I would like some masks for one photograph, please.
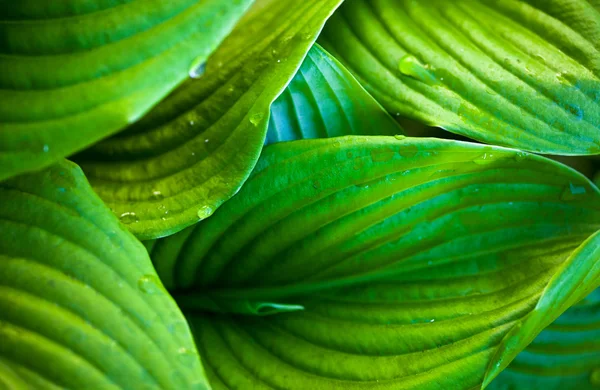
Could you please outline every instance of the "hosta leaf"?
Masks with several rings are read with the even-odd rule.
[[[321,43],[344,64],[389,111],[413,118],[483,142],[550,154],[585,155],[600,153],[600,34],[600,11],[585,0],[441,0],[425,1],[403,0],[348,0],[325,27]]]
[[[271,104],[286,86],[296,72],[326,20],[342,0],[312,0],[299,2],[294,0],[258,0],[207,63],[205,74],[198,80],[191,80],[178,89],[159,105],[147,116],[123,134],[97,145],[79,159],[94,188],[101,197],[138,237],[145,239],[160,237],[177,231],[207,217],[223,203],[237,192],[253,168],[264,144]]]
[[[20,1],[0,0],[0,180],[22,172],[42,168],[111,134],[137,119],[186,78],[192,67],[204,61],[226,35],[250,4],[252,0],[176,0],[172,1],[152,0],[87,1],[73,0],[43,2],[28,0]]]
[[[0,387],[11,389],[41,388],[46,389],[68,388],[77,389],[209,389],[187,324],[182,314],[159,280],[144,248],[120,223],[93,192],[80,169],[71,162],[60,162],[38,173],[19,176],[0,183],[0,327]]]
[[[583,300],[568,310],[540,334],[526,350],[520,353],[512,363],[488,387],[493,390],[508,389],[534,389],[541,388],[550,390],[575,389],[597,389],[600,385],[600,289],[597,289]],[[588,251],[581,251],[582,257],[595,256],[596,260],[596,272],[591,272],[586,276],[598,278],[600,273],[600,233],[597,233],[584,248]],[[564,294],[564,290],[559,288],[557,293]]]
[[[267,144],[284,141],[315,138],[324,138],[347,135],[394,135],[402,132],[400,127],[362,87],[350,73],[334,58],[316,43],[311,49],[298,71],[288,86],[274,103],[271,108],[269,124],[266,139]]]
[[[600,192],[584,176],[554,161],[513,150],[445,140],[384,137],[346,137],[283,143],[267,146],[254,172],[241,191],[209,219],[152,245],[152,258],[165,285],[175,290],[176,299],[195,325],[197,343],[214,388],[350,389],[371,388],[465,389],[481,386],[490,364],[506,364],[527,344],[513,342],[514,328],[541,329],[565,309],[573,297],[599,284],[592,271],[597,259],[583,255],[568,257],[580,244],[600,227]],[[266,317],[207,314],[264,302],[302,306],[304,310]],[[558,285],[565,294],[555,294]]]

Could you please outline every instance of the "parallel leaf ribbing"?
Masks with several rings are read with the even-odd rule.
[[[42,168],[65,156],[80,150],[132,123],[189,76],[190,68],[196,62],[203,62],[228,33],[250,4],[251,0],[179,0],[166,2],[153,0],[111,1],[86,1],[74,0],[39,4],[27,0],[18,3],[0,1],[0,180],[24,172]]]
[[[177,306],[162,286],[142,245],[124,228],[93,192],[80,169],[72,163],[62,162],[38,173],[19,176],[0,183],[0,340],[0,383],[5,383],[8,388],[23,388],[20,383],[38,388],[84,388],[127,389],[143,387],[159,389],[208,388],[188,326]]]
[[[324,138],[347,135],[394,135],[403,132],[398,125],[339,62],[316,43],[312,48],[291,82],[271,107],[269,123],[265,144],[286,141],[315,138]]]
[[[472,0],[423,2],[410,0],[350,0],[345,3],[327,25],[320,40],[322,45],[344,63],[363,84],[390,112],[404,115],[488,143],[513,147],[536,152],[572,155],[599,154],[600,150],[600,54],[596,37],[600,35],[600,12],[584,0],[554,0],[548,1],[526,0]]]
[[[451,141],[384,137],[340,137],[324,140],[298,141],[268,146],[244,188],[209,219],[152,245],[150,254],[165,285],[174,290],[177,301],[195,325],[196,337],[211,382],[218,388],[328,389],[332,388],[433,389],[459,389],[479,387],[500,349],[506,349],[502,362],[510,360],[526,345],[506,345],[505,337],[524,322],[544,327],[544,320],[530,315],[542,312],[551,320],[574,292],[557,299],[555,308],[538,307],[550,282],[568,273],[577,286],[591,286],[598,281],[578,277],[593,268],[594,259],[578,258],[579,264],[569,259],[572,252],[600,227],[600,191],[583,176],[555,162],[514,150]],[[205,313],[215,309],[201,304],[205,295],[217,302],[276,302],[303,305],[304,311],[257,318]]]
[[[96,145],[78,158],[96,191],[137,236],[144,239],[160,237],[180,230],[208,216],[224,202],[237,192],[253,168],[264,143],[271,104],[286,86],[299,67],[326,20],[339,4],[340,0],[294,2],[288,1],[262,0],[256,3],[210,59],[201,78],[187,82],[175,91],[138,123],[118,136]]]

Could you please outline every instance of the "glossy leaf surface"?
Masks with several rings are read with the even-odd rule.
[[[327,25],[320,41],[328,51],[340,59],[374,97],[390,111],[487,143],[548,154],[585,155],[600,153],[600,41],[600,10],[585,0],[441,0],[425,1],[403,0],[348,0]]]
[[[0,180],[19,173],[39,169],[86,147],[135,121],[185,79],[192,68],[203,62],[229,32],[250,4],[252,0],[176,0],[172,1],[152,0],[89,1],[71,0],[42,2],[28,0],[20,1],[0,0]]]
[[[271,112],[266,140],[266,144],[302,139],[325,138],[348,135],[394,135],[403,133],[401,128],[386,112],[362,87],[350,73],[334,58],[316,43],[311,49],[302,65],[288,86],[271,107]]]
[[[144,248],[118,221],[94,193],[79,168],[72,163],[65,161],[54,165],[41,172],[19,176],[0,183],[0,327],[0,387],[11,389],[41,388],[46,389],[209,389],[186,320],[160,282]]]
[[[254,172],[242,190],[209,219],[152,245],[151,256],[166,287],[174,289],[177,301],[195,325],[196,338],[211,382],[216,389],[259,388],[310,389],[361,388],[473,389],[497,374],[492,368],[506,365],[531,339],[571,304],[574,298],[598,286],[596,259],[590,253],[576,249],[600,227],[600,192],[586,178],[561,164],[518,151],[452,141],[385,137],[346,137],[321,140],[287,142],[267,147]],[[213,306],[221,301],[233,308],[265,302],[302,306],[303,310],[263,317],[207,313],[227,311],[226,305]]]
[[[100,196],[140,239],[148,239],[168,235],[209,216],[224,202],[237,192],[250,173],[262,149],[266,135],[270,106],[293,77],[316,38],[326,20],[339,4],[341,0],[314,0],[299,2],[291,0],[258,0],[207,63],[205,72],[200,79],[187,82],[175,91],[143,119],[125,132],[94,147],[78,158],[92,185]]]

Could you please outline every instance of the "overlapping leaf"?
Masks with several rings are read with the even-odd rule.
[[[191,67],[204,61],[227,34],[252,0],[195,0],[79,1],[41,2],[25,0],[21,1],[0,1],[0,180],[22,172],[38,169],[86,147],[133,122],[187,77]]]
[[[583,300],[568,310],[551,325],[540,334],[526,350],[520,353],[507,369],[500,374],[498,378],[491,382],[490,389],[531,388],[542,388],[551,390],[568,389],[597,389],[600,385],[600,290],[597,289]],[[596,272],[590,272],[589,277],[599,277],[600,269],[600,233],[597,233],[589,242],[586,248],[588,253],[583,253],[583,257],[596,256]],[[569,293],[562,289],[558,289],[560,294]]]
[[[311,49],[302,65],[288,86],[274,103],[271,108],[269,124],[266,139],[267,144],[283,141],[316,138],[324,138],[347,135],[394,135],[402,132],[399,126],[363,88],[347,70],[316,43]]]
[[[424,1],[402,0],[348,0],[326,26],[321,42],[325,48],[337,57],[390,112],[397,113],[488,143],[550,154],[585,155],[600,154],[600,10],[585,0],[494,0]]]
[[[0,327],[0,387],[11,389],[41,388],[46,389],[209,389],[187,323],[175,303],[160,283],[144,248],[118,221],[93,192],[79,168],[69,162],[61,162],[41,172],[16,177],[0,183]]]
[[[257,160],[265,140],[270,106],[295,74],[326,20],[341,0],[314,0],[299,2],[291,0],[261,0],[256,3],[207,63],[205,74],[198,80],[192,80],[179,88],[142,120],[123,134],[97,145],[79,159],[95,190],[137,236],[144,239],[160,237],[180,230],[208,216],[237,191],[248,176]]]
[[[598,284],[592,273],[596,258],[569,255],[600,227],[600,192],[585,177],[560,164],[517,151],[451,141],[382,137],[344,137],[325,140],[297,141],[268,146],[244,188],[209,219],[152,245],[151,256],[165,285],[176,290],[177,301],[195,325],[197,340],[209,378],[216,389],[274,388],[297,389],[375,388],[464,389],[481,385],[490,367],[504,366],[525,346],[532,330],[544,327],[563,311],[573,297]],[[255,307],[264,302],[303,311],[259,317],[206,313],[230,311],[236,313],[240,307]],[[514,343],[519,327],[528,327],[524,338]],[[497,374],[491,367],[487,378]],[[554,294],[560,286],[564,294]]]

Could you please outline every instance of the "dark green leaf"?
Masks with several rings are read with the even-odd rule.
[[[139,122],[122,134],[95,146],[79,159],[95,190],[131,230],[142,239],[156,238],[176,232],[211,215],[219,206],[237,192],[250,173],[262,149],[265,138],[271,105],[295,74],[326,20],[342,0],[312,0],[299,2],[295,0],[260,0],[255,4],[207,63],[206,72],[199,80],[189,81],[178,89]]]
[[[400,127],[339,62],[316,43],[309,52],[302,65],[288,86],[271,107],[271,113],[266,140],[267,144],[284,141],[315,138],[324,138],[348,135],[395,135],[403,132]]]
[[[144,248],[118,221],[93,192],[80,169],[70,162],[61,162],[41,172],[19,176],[0,183],[0,327],[0,387],[11,389],[39,388],[44,389],[70,388],[75,389],[209,389],[187,324],[182,314],[159,280]]]
[[[483,142],[550,154],[581,155],[600,154],[600,11],[585,0],[438,0],[424,1],[402,0],[348,0],[334,16],[325,28],[321,44],[345,64],[371,94],[391,112],[410,117]]]
[[[582,175],[554,161],[513,150],[452,141],[383,137],[346,137],[285,143],[267,146],[254,172],[240,192],[209,219],[153,245],[151,256],[165,285],[176,290],[176,299],[195,324],[197,342],[214,388],[361,389],[465,389],[482,385],[489,365],[507,364],[538,332],[571,304],[573,299],[599,285],[597,258],[584,250],[572,252],[600,227],[600,191]],[[303,305],[305,310],[261,318],[207,313],[216,311],[209,301],[230,302],[234,305],[268,303]],[[514,342],[520,328],[526,329],[520,342]]]
[[[0,181],[21,172],[40,169],[113,133],[140,117],[188,76],[195,66],[202,63],[228,33],[252,0],[146,0],[92,1],[70,0],[40,2],[29,0],[0,0]]]

